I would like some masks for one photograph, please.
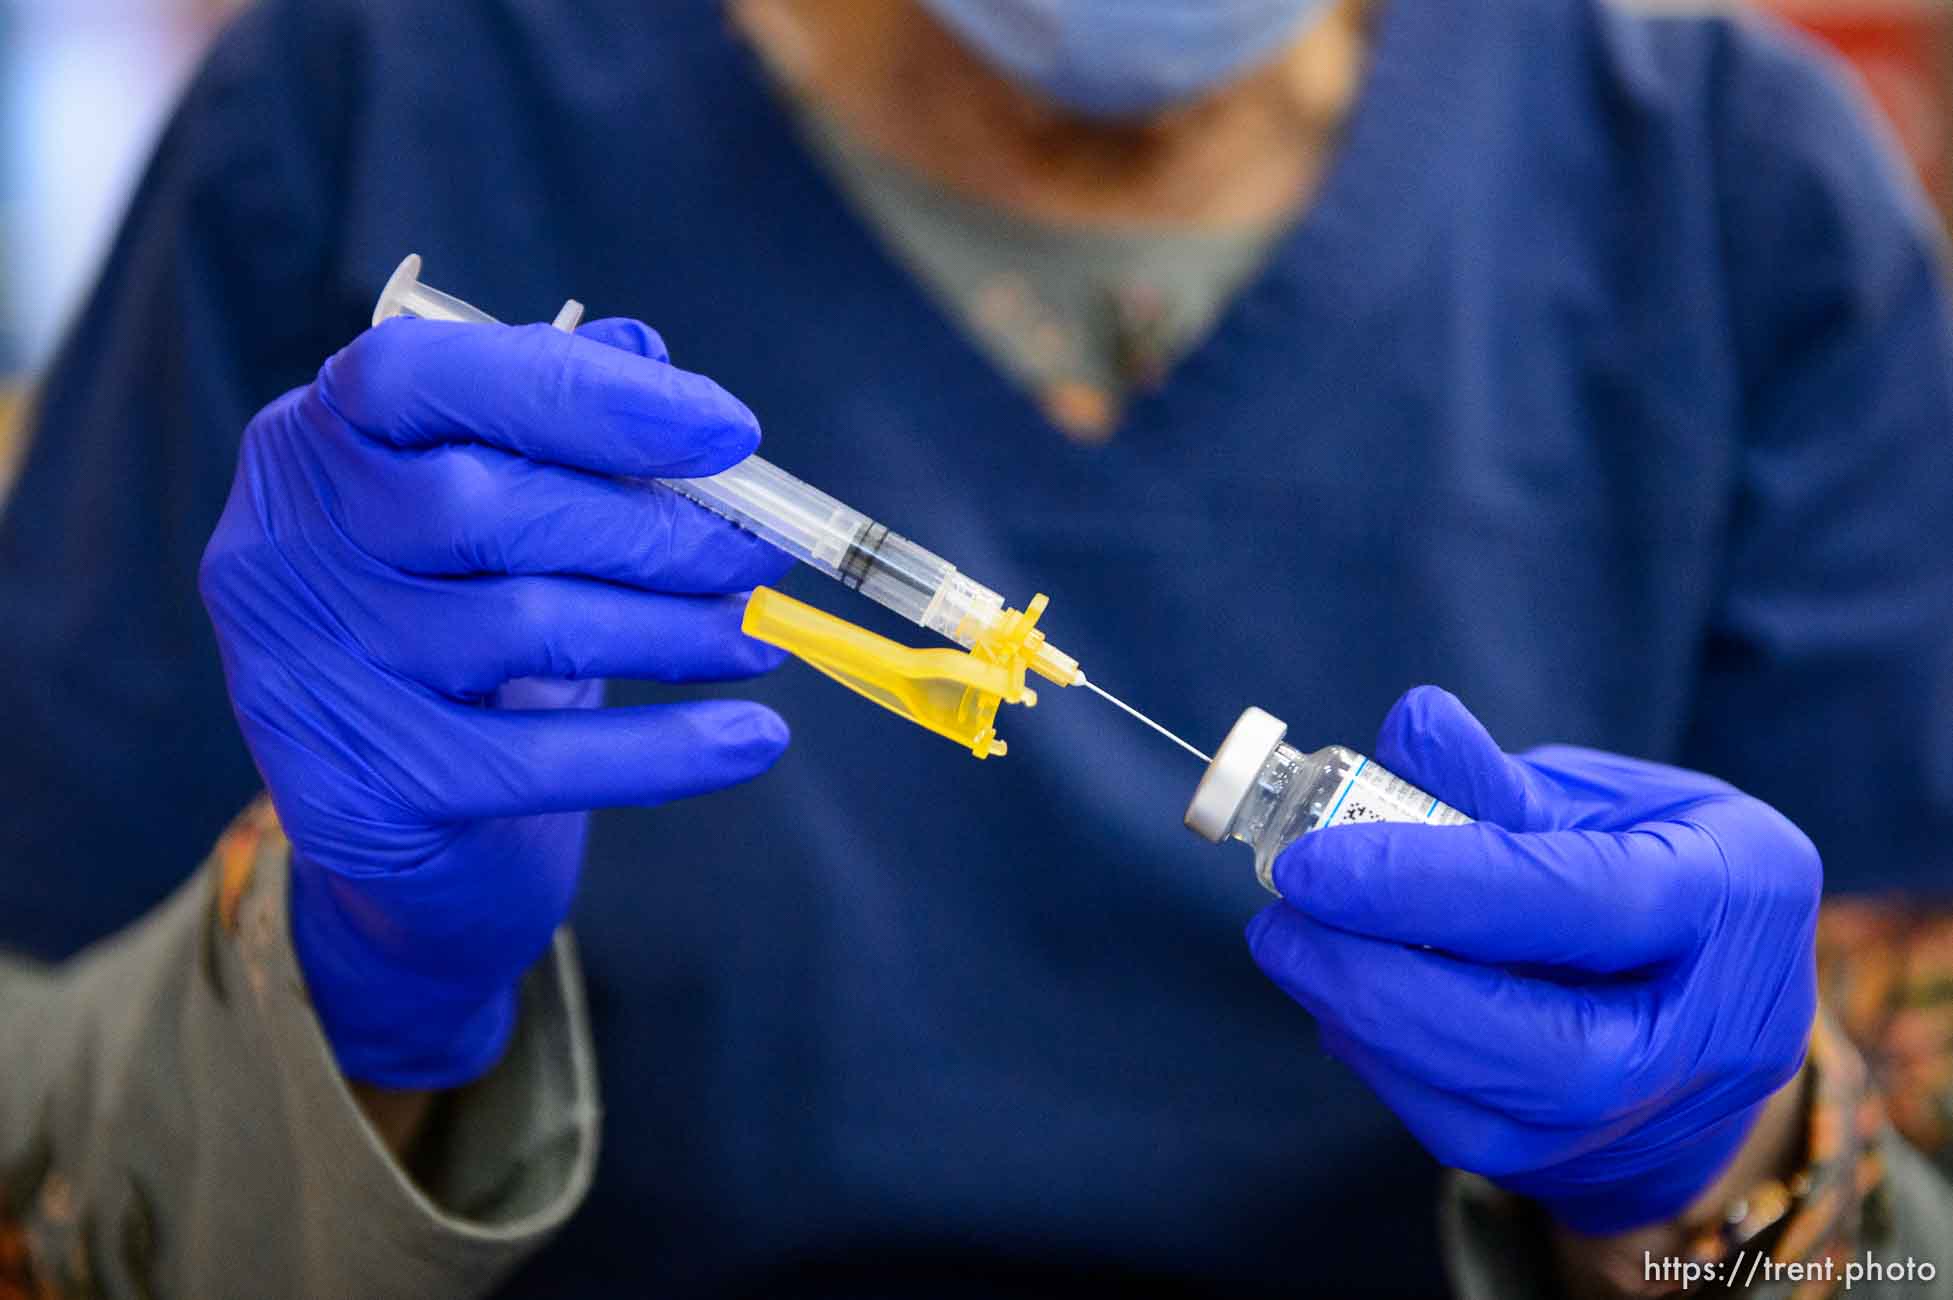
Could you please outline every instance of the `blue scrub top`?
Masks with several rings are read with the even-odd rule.
[[[1102,446],[1070,445],[903,273],[804,151],[757,63],[710,0],[265,0],[223,40],[165,138],[107,268],[43,391],[38,440],[0,532],[0,939],[53,954],[127,922],[179,880],[257,783],[231,723],[193,576],[250,414],[357,332],[400,256],[508,320],[549,318],[566,295],[656,323],[681,363],[716,376],[761,415],[770,456],[1021,599],[1049,592],[1048,629],[1100,682],[1207,745],[1250,703],[1286,717],[1297,742],[1365,744],[1399,692],[1427,680],[1457,690],[1509,747],[1570,740],[1708,769],[1778,804],[1814,836],[1836,886],[1941,889],[1953,860],[1953,371],[1932,220],[1842,83],[1779,32],[1725,19],[1632,17],[1583,0],[1389,0],[1362,98],[1316,204],[1205,345]],[[593,1201],[509,1295],[1073,1295],[1085,1280],[1250,1293],[1429,1294],[1438,1283],[1431,1163],[1247,959],[1240,929],[1261,902],[1246,850],[1210,848],[1179,825],[1198,765],[1084,693],[1046,690],[1036,711],[1006,713],[1010,757],[982,764],[793,664],[749,691],[786,715],[796,741],[775,772],[744,790],[598,819],[578,915],[607,1100],[606,1147]],[[802,574],[789,589],[877,628],[920,639],[833,585]],[[681,693],[624,684],[621,702]]]

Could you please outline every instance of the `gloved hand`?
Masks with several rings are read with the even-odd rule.
[[[1819,857],[1805,835],[1773,809],[1706,775],[1594,751],[1552,746],[1509,758],[1451,694],[1425,687],[1404,696],[1385,721],[1374,755],[1387,768],[1480,821],[1453,827],[1375,824],[1335,827],[1303,837],[1278,859],[1273,874],[1284,899],[1251,922],[1248,942],[1261,969],[1318,1018],[1326,1049],[1355,1069],[1437,1158],[1540,1201],[1565,1227],[1596,1236],[1674,1218],[1731,1162],[1768,1098],[1799,1071],[1816,1005],[1814,938],[1821,886]]]
[[[445,1088],[479,1077],[499,1058],[512,1029],[517,981],[544,953],[571,903],[590,808],[658,804],[732,785],[764,772],[788,742],[784,722],[758,704],[718,701],[596,709],[605,675],[677,682],[742,678],[773,668],[782,656],[741,634],[742,592],[785,571],[786,556],[659,487],[614,476],[713,474],[746,457],[760,441],[753,415],[712,382],[669,366],[657,335],[630,321],[597,322],[572,336],[544,326],[517,328],[398,319],[382,323],[328,362],[315,383],[271,403],[246,429],[232,495],[202,563],[201,588],[216,630],[236,715],[292,844],[292,939],[322,1025],[348,1078],[394,1088]]]

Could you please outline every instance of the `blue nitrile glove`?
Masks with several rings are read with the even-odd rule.
[[[1481,821],[1452,827],[1373,824],[1332,828],[1302,838],[1279,858],[1273,874],[1284,899],[1251,922],[1248,938],[1257,964],[1319,1020],[1326,1049],[1353,1067],[1439,1159],[1538,1200],[1567,1228],[1602,1235],[1673,1218],[1710,1184],[1736,1154],[1767,1099],[1800,1070],[1816,1004],[1814,942],[1822,869],[1808,838],[1773,809],[1706,775],[1590,750],[1552,746],[1509,758],[1451,694],[1425,687],[1404,696],[1385,721],[1374,755],[1382,765]]]
[[[708,475],[744,459],[760,440],[752,414],[712,382],[669,366],[656,334],[632,322],[598,322],[571,336],[544,326],[517,328],[398,319],[381,324],[328,362],[315,383],[274,401],[246,429],[232,495],[203,561],[202,590],[218,635],[235,712],[292,843],[292,938],[323,1028],[349,1078],[396,1088],[445,1088],[477,1078],[496,1061],[511,1033],[518,979],[545,951],[571,903],[590,808],[658,804],[739,783],[767,769],[788,742],[784,722],[758,704],[724,701],[597,709],[603,676],[689,681],[743,678],[773,668],[782,656],[741,634],[742,592],[785,571],[785,556],[662,488],[608,476]]]

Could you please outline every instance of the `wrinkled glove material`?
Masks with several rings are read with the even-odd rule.
[[[769,767],[788,740],[784,722],[759,705],[723,699],[615,709],[598,707],[607,675],[680,682],[741,679],[771,669],[782,657],[739,632],[745,592],[789,567],[780,553],[643,478],[716,473],[750,454],[760,439],[752,413],[710,381],[671,366],[657,334],[632,321],[599,321],[573,335],[543,327],[513,328],[397,319],[368,332],[325,365],[316,382],[272,402],[247,428],[232,494],[204,559],[200,584],[217,633],[236,716],[293,844],[292,936],[322,1028],[349,1078],[395,1088],[445,1088],[476,1079],[498,1059],[511,1033],[517,981],[542,955],[570,909],[591,808],[659,805],[747,780]]]
[[[1400,700],[1384,724],[1374,755],[1384,766],[1477,819],[1471,826],[1341,826],[1303,837],[1280,856],[1273,872],[1284,897],[1253,920],[1248,937],[1257,964],[1318,1020],[1326,1048],[1356,1071],[1439,1159],[1541,1202],[1565,1227],[1596,1236],[1674,1218],[1729,1165],[1770,1096],[1800,1071],[1816,1005],[1814,939],[1823,872],[1811,842],[1778,811],[1705,774],[1570,746],[1506,755],[1456,698],[1424,687]]]

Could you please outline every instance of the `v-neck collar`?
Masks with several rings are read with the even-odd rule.
[[[1384,0],[1356,101],[1310,202],[1273,248],[1267,261],[1223,310],[1205,340],[1183,357],[1157,389],[1134,394],[1108,440],[1116,446],[1186,388],[1198,386],[1219,357],[1292,346],[1297,334],[1291,327],[1269,331],[1270,321],[1333,320],[1355,317],[1397,294],[1434,226],[1434,206],[1442,190],[1441,163],[1457,145],[1464,89],[1483,53],[1475,24],[1463,7],[1438,0]],[[885,235],[861,209],[804,133],[810,129],[751,43],[727,23],[726,39],[736,50],[733,62],[753,93],[743,97],[772,118],[770,127],[792,142],[790,166],[801,172],[793,189],[825,204],[824,222],[853,230],[878,272],[904,296],[898,308],[947,338],[954,353],[983,373],[992,391],[1056,441],[1066,441],[1032,393],[1003,369],[906,264]]]

